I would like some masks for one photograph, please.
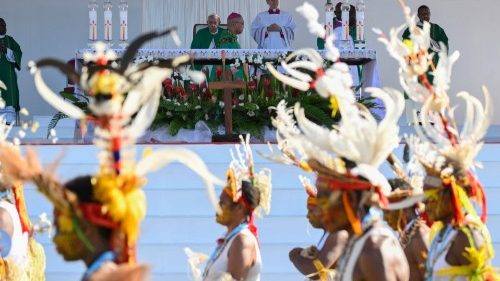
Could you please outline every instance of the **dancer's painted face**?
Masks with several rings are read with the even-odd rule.
[[[53,241],[56,246],[57,251],[63,256],[64,260],[69,261],[74,261],[82,259],[85,256],[86,250],[83,244],[77,236],[74,230],[73,224],[70,217],[66,215],[62,214],[56,210],[54,210],[54,216],[55,220],[56,232],[55,236],[53,237]]]
[[[401,229],[400,228],[399,224],[401,220],[403,215],[404,215],[403,210],[395,210],[387,211],[389,210],[385,211],[384,212],[384,219],[389,225],[393,230],[399,231]]]
[[[320,207],[316,205],[307,205],[307,210],[308,210],[307,214],[307,218],[312,227],[317,228],[323,228],[322,217],[322,212]]]
[[[219,203],[219,204],[221,211],[220,213],[216,214],[216,219],[217,223],[218,223],[225,226],[229,225],[232,221],[233,217],[233,213],[234,209],[237,204],[234,203],[231,197],[227,194],[225,190],[223,190],[220,196]]]
[[[448,189],[438,188],[431,188],[427,186],[424,186],[424,190],[426,198],[425,201],[425,211],[430,221],[434,222],[435,221],[440,221],[450,216],[452,212],[450,191]]]
[[[348,222],[344,208],[342,202],[342,191],[332,191],[319,188],[317,197],[318,201],[318,205],[321,210],[321,219],[323,226],[328,233],[332,233],[347,228]]]

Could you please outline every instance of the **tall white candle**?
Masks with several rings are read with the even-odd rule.
[[[128,12],[126,11],[120,11],[120,41],[127,41],[128,39]]]
[[[95,10],[89,10],[89,41],[96,41],[97,39],[97,11]]]
[[[112,41],[112,11],[110,10],[105,10],[104,13],[104,40],[107,41]]]

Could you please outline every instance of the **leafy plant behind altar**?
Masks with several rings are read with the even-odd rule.
[[[194,130],[197,123],[201,122],[205,123],[213,134],[220,133],[224,125],[224,113],[223,90],[209,90],[210,81],[221,81],[224,74],[231,80],[243,79],[246,85],[245,89],[233,91],[232,103],[234,132],[239,134],[248,133],[260,140],[264,140],[265,128],[272,129],[271,119],[274,115],[274,108],[281,100],[285,100],[289,106],[298,102],[302,105],[308,118],[318,124],[330,127],[340,119],[339,113],[312,89],[304,92],[283,84],[268,72],[261,58],[255,57],[239,58],[232,64],[224,68],[220,66],[213,66],[212,72],[205,67],[203,71],[210,78],[208,83],[196,84],[180,70],[173,73],[171,77],[163,81],[163,92],[156,116],[149,130],[162,131],[169,135],[176,136],[181,129]],[[79,95],[61,90],[60,95],[76,106],[86,111],[88,106],[88,99],[85,94]],[[53,117],[48,127],[47,136],[51,130],[56,127],[59,120],[68,117],[61,112],[57,112]],[[377,106],[370,96],[363,96],[357,101],[371,110]],[[286,55],[286,53],[273,64],[277,66]],[[357,85],[355,91],[359,91],[363,85]],[[251,68],[247,62],[252,62]]]

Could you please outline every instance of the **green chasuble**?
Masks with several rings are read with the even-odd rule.
[[[219,27],[217,33],[215,34],[210,33],[209,28],[207,27],[198,31],[194,37],[192,42],[191,45],[191,49],[210,49],[210,47],[215,48],[215,44],[220,36],[224,30],[225,29],[223,29]],[[194,66],[196,70],[202,70],[203,66],[203,65],[196,64],[195,66]],[[212,44],[213,41],[213,46]]]
[[[6,85],[7,89],[2,91],[1,95],[5,102],[6,102],[6,106],[13,106],[17,112],[20,110],[19,101],[19,91],[17,83],[17,75],[15,69],[20,70],[22,53],[19,44],[11,37],[5,34],[5,38],[0,38],[0,44],[4,45],[13,52],[14,56],[15,63],[8,61],[5,54],[0,54],[0,80]]]
[[[228,30],[224,30],[216,42],[216,48],[219,49],[240,49],[240,45],[237,36],[233,34]]]
[[[219,27],[217,33],[214,34],[210,33],[209,28],[207,27],[198,31],[194,37],[192,42],[191,45],[191,49],[209,49],[210,46],[212,41],[217,42],[218,39],[224,30],[225,29],[223,29]]]
[[[440,48],[440,41],[446,46],[447,53],[449,49],[448,38],[443,28],[442,28],[437,24],[431,23],[430,34],[431,42],[431,46],[428,50],[429,54],[436,53]],[[402,36],[403,39],[410,39],[410,32],[408,27],[404,32]],[[433,83],[433,75],[430,74],[431,70],[430,67],[427,73],[427,77],[430,83]],[[433,62],[436,67],[439,61],[439,57],[437,53],[433,57]],[[422,27],[422,23],[418,23],[417,26]]]
[[[224,30],[221,34],[218,41],[216,41],[216,48],[219,49],[240,49],[240,45],[237,36],[233,34],[228,30]],[[238,70],[233,76],[237,79],[243,80],[244,76],[243,65],[241,64]],[[226,70],[230,69],[229,65],[226,65]],[[215,75],[211,75],[211,79],[213,76],[215,79]],[[212,74],[216,72],[212,71],[213,72]]]

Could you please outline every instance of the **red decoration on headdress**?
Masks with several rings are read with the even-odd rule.
[[[81,210],[84,217],[90,222],[95,225],[111,229],[115,229],[119,228],[119,224],[115,222],[112,221],[107,215],[103,214],[102,209],[102,205],[98,203],[81,203],[79,206]]]
[[[485,193],[483,186],[481,184],[473,174],[469,171],[467,173],[470,183],[469,182],[470,188],[470,197],[480,204],[481,210],[481,219],[483,223],[486,223],[487,217],[487,205]]]

